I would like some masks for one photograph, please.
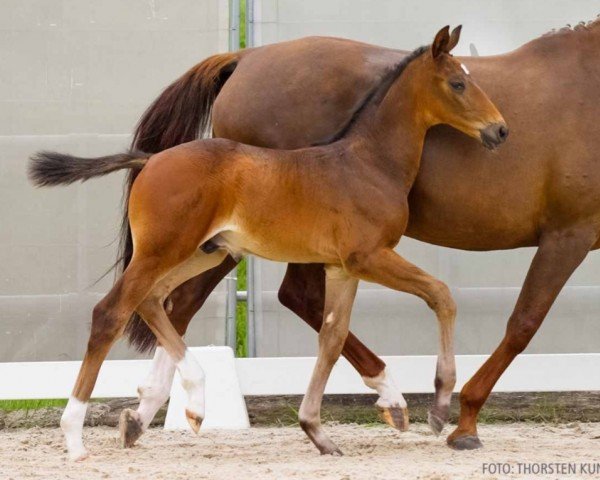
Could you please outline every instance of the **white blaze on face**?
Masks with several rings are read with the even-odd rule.
[[[465,65],[461,63],[461,67],[465,74],[469,75],[470,73],[468,69]]]
[[[88,454],[83,444],[82,435],[84,421],[87,408],[87,402],[83,402],[74,397],[70,397],[66,407],[61,418],[60,425],[65,437],[69,458],[74,461],[86,458]]]

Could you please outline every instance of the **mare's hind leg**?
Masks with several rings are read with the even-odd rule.
[[[377,283],[396,290],[414,294],[425,300],[437,316],[440,334],[440,349],[437,362],[435,381],[435,393],[434,404],[429,413],[428,419],[430,426],[435,433],[439,434],[448,420],[451,397],[456,380],[454,351],[453,346],[454,327],[456,314],[456,307],[448,288],[444,283],[436,279],[403,258],[391,249],[382,249],[372,252],[354,253],[345,266],[349,273],[361,279]]]
[[[302,428],[322,454],[341,454],[340,450],[328,437],[323,430],[320,418],[320,408],[325,387],[331,371],[341,352],[348,333],[349,324],[351,311],[357,288],[358,280],[348,276],[340,267],[327,267],[326,272],[326,293],[324,311],[324,321],[319,334],[319,351],[317,360],[307,392],[302,402],[299,412],[299,421]]]
[[[88,455],[83,443],[82,436],[83,424],[88,402],[90,398],[101,366],[112,345],[122,333],[126,323],[137,306],[146,296],[160,275],[160,268],[155,260],[134,260],[108,294],[94,307],[91,330],[86,353],[82,363],[78,377],[71,396],[61,418],[61,427],[65,436],[69,457],[73,460],[82,460]]]
[[[478,448],[482,446],[477,434],[477,420],[478,414],[498,379],[518,354],[524,350],[540,326],[557,296],[570,276],[583,260],[598,238],[598,234],[587,225],[554,232],[548,232],[542,235],[538,249],[531,265],[515,307],[509,320],[504,338],[495,351],[461,390],[460,399],[461,408],[458,426],[447,439],[448,446],[461,450]]]
[[[198,250],[193,256],[178,266],[157,284],[152,291],[136,309],[151,329],[179,372],[182,379],[182,383],[188,395],[188,405],[186,411],[186,416],[193,430],[197,433],[204,418],[204,373],[200,365],[189,352],[181,336],[173,326],[166,313],[164,307],[165,300],[172,290],[187,280],[221,263],[226,256],[226,252],[222,250],[210,254],[206,254]],[[142,422],[140,418],[136,416],[137,412],[123,411],[120,428],[123,445],[127,445],[130,439],[126,436],[128,431],[135,431],[130,425],[132,421]],[[137,424],[143,432],[147,425]]]
[[[382,417],[389,425],[402,431],[408,430],[408,411],[406,401],[391,375],[387,370],[384,362],[355,336],[349,332],[341,353],[358,372],[367,386],[375,390],[380,395],[375,405],[379,408]],[[314,329],[319,333],[323,320],[323,314],[325,291],[325,271],[322,264],[289,264],[278,294],[281,303],[299,316]]]

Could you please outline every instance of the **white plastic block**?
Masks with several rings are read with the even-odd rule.
[[[206,406],[205,418],[200,429],[244,429],[250,426],[245,403],[240,387],[237,375],[234,355],[231,347],[217,346],[209,347],[193,347],[189,349],[198,361],[205,372]],[[170,401],[165,422],[165,429],[178,430],[190,428],[185,416],[185,410],[187,402],[186,394],[181,384],[180,378],[177,373],[171,392]]]

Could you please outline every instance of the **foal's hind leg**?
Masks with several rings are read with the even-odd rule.
[[[124,447],[131,447],[135,442],[145,431],[158,410],[168,399],[174,374],[176,369],[176,365],[172,358],[162,345],[157,347],[150,372],[144,383],[138,387],[140,402],[137,411],[126,409],[122,412],[119,423],[121,442]],[[203,271],[205,276],[211,271],[220,269],[225,254],[222,250],[209,255],[198,251],[194,256],[171,272],[167,278],[160,282],[145,301],[154,309],[157,302],[164,306],[164,300],[169,294],[174,304],[174,311],[182,312],[180,302],[187,303],[181,298],[170,294],[181,283]],[[181,331],[181,325],[171,321],[180,336],[184,334],[185,328]]]
[[[162,346],[157,346],[153,360],[151,369],[145,380],[139,385],[138,390],[140,401],[137,411],[126,409],[121,414],[119,425],[122,446],[127,448],[133,446],[139,437],[143,434],[162,405],[168,400],[176,368],[175,364]],[[228,255],[220,264],[185,282],[169,294],[168,300],[172,305],[172,311],[168,314],[171,322],[180,335],[184,335],[189,323],[194,315],[201,307],[211,292],[222,279],[238,262]]]
[[[61,427],[65,436],[69,457],[73,460],[81,460],[87,456],[87,452],[83,444],[82,435],[83,424],[88,402],[91,395],[101,366],[114,341],[121,335],[127,321],[137,306],[150,290],[158,277],[156,261],[138,261],[134,260],[108,294],[94,307],[91,331],[87,348],[74,389],[61,418]]]
[[[436,279],[403,258],[391,249],[382,249],[372,252],[356,253],[351,256],[352,260],[347,262],[345,266],[349,273],[361,279],[378,283],[393,289],[413,294],[425,300],[437,316],[440,333],[440,352],[438,357],[435,380],[435,394],[434,405],[429,413],[428,419],[430,426],[435,433],[439,434],[448,420],[451,397],[456,380],[454,351],[453,346],[454,327],[456,314],[456,307],[448,288],[444,283]]]
[[[341,352],[348,333],[349,324],[351,311],[357,288],[358,280],[350,277],[339,267],[328,267],[326,273],[326,294],[324,310],[324,321],[319,334],[319,351],[317,360],[307,392],[302,402],[299,413],[299,421],[302,428],[322,454],[341,454],[340,450],[328,437],[323,430],[320,418],[320,408],[325,387],[331,371]]]
[[[197,433],[204,418],[204,373],[201,367],[195,359],[189,352],[181,336],[173,326],[166,313],[164,307],[165,300],[171,291],[187,280],[221,263],[226,255],[226,251],[219,251],[209,254],[197,251],[194,256],[183,262],[158,283],[152,291],[137,308],[137,310],[156,336],[161,345],[165,350],[181,375],[183,385],[188,395],[188,406],[186,410],[186,416],[193,430]],[[128,445],[127,431],[132,430],[127,423],[131,423],[131,417],[140,422],[140,418],[135,418],[136,412],[127,411],[122,414],[121,431],[122,444]],[[141,424],[142,431],[148,425]],[[124,426],[123,421],[128,421]]]
[[[137,411],[125,408],[121,413],[119,421],[119,432],[122,446],[126,448],[132,447],[136,441],[146,430],[159,409],[169,398],[172,383],[176,368],[175,364],[169,355],[162,346],[157,346],[150,372],[144,382],[137,389],[140,402]]]

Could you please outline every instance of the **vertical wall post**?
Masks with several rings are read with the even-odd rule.
[[[227,298],[226,303],[226,312],[225,335],[225,344],[233,349],[234,353],[236,351],[237,341],[236,312],[237,314],[237,266],[226,277]]]
[[[229,19],[229,51],[235,51],[239,50],[240,44],[240,0],[230,0]]]
[[[247,260],[247,351],[249,357],[256,357],[256,334],[257,330],[256,319],[257,314],[256,309],[257,305],[256,276],[256,258],[248,255]],[[246,28],[245,32],[246,48],[254,47],[254,0],[246,0]]]
[[[227,299],[226,300],[225,338],[225,344],[233,349],[234,353],[236,351],[237,341],[236,315],[237,311],[237,268],[234,268],[226,278]],[[240,19],[240,0],[229,0],[229,51],[235,51],[239,50],[240,42],[240,33],[239,29]]]
[[[256,357],[256,334],[255,297],[256,293],[255,270],[256,260],[254,256],[250,255],[247,258],[246,270],[247,274],[247,349],[248,357]]]
[[[246,0],[246,48],[253,47],[254,45],[254,0]]]

